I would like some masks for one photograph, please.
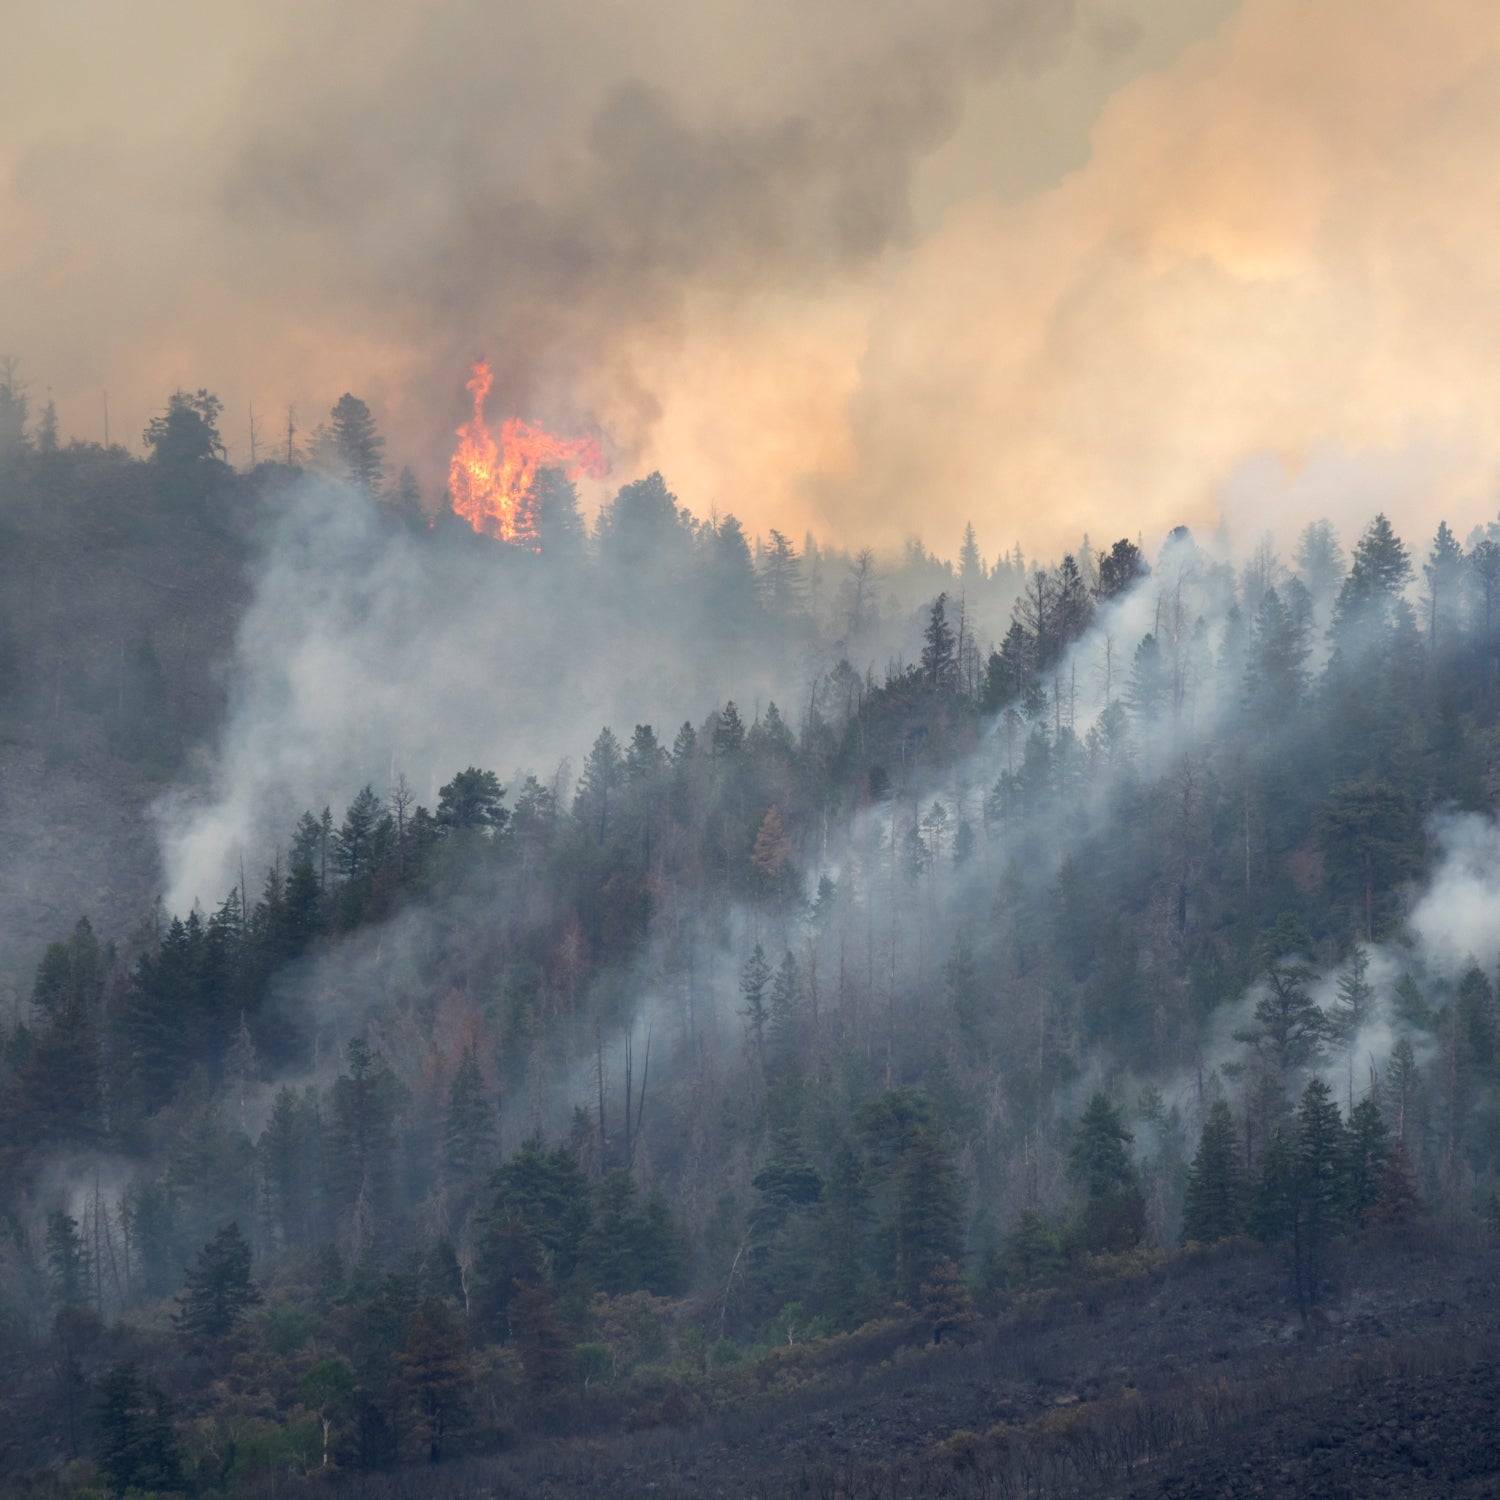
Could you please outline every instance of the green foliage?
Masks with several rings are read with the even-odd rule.
[[[476,831],[493,834],[504,830],[509,814],[503,806],[504,790],[494,772],[470,766],[440,789],[436,820],[438,830],[445,834],[463,831]]]
[[[1245,1189],[1240,1146],[1230,1108],[1223,1100],[1214,1102],[1203,1128],[1187,1182],[1181,1236],[1184,1244],[1191,1242],[1209,1244],[1242,1231],[1245,1218]]]
[[[263,1295],[250,1278],[251,1249],[236,1223],[230,1223],[199,1251],[195,1264],[186,1270],[183,1300],[174,1320],[179,1333],[194,1345],[212,1345],[224,1339],[245,1317],[249,1310],[263,1301]]]
[[[142,1377],[135,1363],[125,1362],[114,1365],[100,1381],[95,1419],[94,1457],[103,1478],[118,1494],[180,1491],[184,1488],[180,1454],[172,1424],[170,1408],[162,1392]]]
[[[79,1231],[77,1220],[59,1210],[48,1217],[45,1247],[49,1278],[53,1299],[60,1309],[88,1302],[94,1285],[92,1259]]]
[[[1080,1119],[1068,1150],[1068,1177],[1084,1192],[1083,1237],[1086,1248],[1095,1251],[1119,1251],[1133,1247],[1141,1237],[1144,1207],[1136,1172],[1126,1149],[1133,1139],[1112,1102],[1102,1092],[1094,1094]]]

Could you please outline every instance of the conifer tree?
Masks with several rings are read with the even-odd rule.
[[[487,1169],[494,1148],[495,1132],[494,1110],[487,1093],[481,1071],[472,1047],[466,1047],[449,1088],[442,1152],[443,1178],[449,1189],[465,1199]]]
[[[173,1320],[178,1330],[186,1339],[195,1344],[214,1344],[225,1338],[264,1297],[250,1278],[251,1249],[236,1223],[230,1223],[199,1251],[195,1265],[186,1269],[183,1302]]]
[[[761,944],[757,943],[746,963],[740,982],[740,991],[745,1003],[742,1011],[759,1067],[763,1072],[766,1064],[766,1047],[770,1013],[767,1001],[767,988],[771,979],[771,971]]]
[[[184,1485],[180,1454],[172,1424],[170,1407],[161,1391],[142,1378],[135,1362],[122,1362],[112,1367],[99,1384],[93,1457],[102,1476],[117,1494],[183,1491]]]
[[[1139,1240],[1143,1225],[1144,1203],[1139,1190],[1137,1175],[1125,1148],[1134,1139],[1106,1094],[1095,1093],[1080,1119],[1068,1152],[1068,1176],[1085,1194],[1083,1229],[1086,1246],[1095,1251],[1116,1251],[1130,1248]]]
[[[922,671],[931,685],[941,691],[956,686],[957,670],[956,637],[946,618],[947,594],[942,592],[932,604],[924,633],[924,646],[921,655]]]
[[[76,1220],[64,1211],[57,1211],[49,1216],[45,1244],[49,1280],[54,1301],[60,1309],[88,1303],[93,1293],[93,1270],[91,1257],[82,1237]]]
[[[1211,1106],[1188,1177],[1181,1235],[1183,1243],[1194,1242],[1208,1244],[1229,1237],[1241,1231],[1244,1219],[1244,1185],[1237,1134],[1229,1105],[1220,1099]]]
[[[430,1297],[421,1302],[412,1317],[403,1346],[393,1360],[407,1402],[416,1420],[417,1435],[426,1446],[429,1463],[441,1463],[445,1441],[461,1422],[467,1410],[467,1397],[475,1375],[468,1356],[468,1338],[452,1309],[440,1298]]]
[[[340,398],[330,413],[327,437],[336,469],[342,478],[372,494],[378,490],[384,467],[382,454],[385,444],[367,404],[346,391]]]
[[[1300,1305],[1318,1301],[1329,1242],[1344,1224],[1345,1186],[1342,1170],[1347,1149],[1344,1128],[1328,1086],[1316,1077],[1308,1081],[1299,1105],[1292,1148],[1293,1176],[1293,1209],[1292,1226],[1294,1270]]]
[[[1343,1198],[1341,1208],[1355,1227],[1362,1227],[1371,1219],[1386,1189],[1388,1172],[1392,1154],[1388,1129],[1375,1099],[1367,1096],[1352,1109],[1346,1122],[1341,1167]]]

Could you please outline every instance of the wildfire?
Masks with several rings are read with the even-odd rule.
[[[459,442],[450,465],[449,487],[453,510],[477,531],[517,545],[537,546],[537,521],[534,482],[538,468],[559,467],[572,479],[584,474],[597,479],[608,471],[599,444],[592,438],[562,439],[516,417],[505,420],[498,445],[484,419],[484,405],[494,380],[488,362],[477,362],[466,388],[474,395],[473,419],[457,430]]]

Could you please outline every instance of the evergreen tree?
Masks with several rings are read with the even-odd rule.
[[[1429,649],[1434,654],[1451,651],[1456,642],[1462,586],[1466,561],[1463,549],[1444,520],[1439,524],[1429,556],[1422,569],[1426,585],[1425,616]]]
[[[52,455],[57,453],[59,448],[59,429],[55,403],[49,394],[39,419],[36,435],[37,452],[44,455]]]
[[[1330,883],[1335,891],[1345,895],[1358,912],[1366,941],[1374,941],[1378,918],[1389,904],[1391,893],[1417,866],[1421,823],[1408,795],[1385,780],[1363,779],[1336,788],[1319,814],[1318,831]]]
[[[1304,664],[1310,651],[1303,627],[1282,601],[1275,588],[1268,588],[1263,594],[1250,629],[1245,670],[1245,695],[1247,706],[1259,721],[1268,725],[1284,722],[1287,715],[1294,711],[1305,689]]]
[[[544,1257],[556,1282],[566,1284],[578,1265],[582,1242],[588,1230],[592,1214],[588,1181],[572,1151],[562,1144],[547,1152],[538,1138],[527,1140],[493,1175],[489,1186],[490,1197],[485,1223],[494,1229],[511,1216],[534,1242],[538,1256]]]
[[[1047,1279],[1062,1270],[1064,1261],[1057,1233],[1049,1227],[1036,1210],[1029,1207],[1022,1210],[1016,1222],[1005,1236],[1000,1258],[1006,1279],[1012,1285],[1024,1287]]]
[[[1344,1128],[1329,1088],[1315,1077],[1306,1085],[1298,1110],[1293,1148],[1293,1257],[1300,1305],[1319,1300],[1328,1243],[1343,1225],[1344,1185],[1341,1170],[1346,1149]]]
[[[181,1491],[185,1488],[180,1455],[166,1398],[154,1385],[142,1379],[137,1365],[131,1361],[114,1365],[99,1383],[93,1456],[103,1478],[117,1494]]]
[[[40,1025],[29,1054],[18,1068],[17,1095],[21,1122],[34,1139],[87,1144],[98,1140],[104,1125],[102,1006],[106,959],[87,919],[80,919],[67,942],[50,944],[40,963],[32,992],[32,1005]]]
[[[451,1308],[441,1299],[430,1297],[421,1302],[412,1317],[403,1346],[393,1359],[406,1400],[415,1419],[418,1438],[426,1447],[430,1464],[441,1462],[445,1440],[463,1420],[474,1375],[468,1356],[468,1338]]]
[[[966,600],[976,598],[987,577],[983,561],[978,547],[976,533],[971,521],[965,525],[959,556],[959,579]]]
[[[444,1182],[462,1200],[467,1197],[488,1167],[495,1140],[495,1117],[473,1047],[466,1047],[449,1089],[442,1155]]]
[[[26,430],[28,400],[23,383],[17,377],[17,361],[13,355],[0,356],[0,461],[8,460],[25,451],[28,445]]]
[[[59,1309],[86,1304],[94,1293],[92,1259],[80,1233],[77,1221],[64,1211],[56,1211],[49,1216],[45,1244],[45,1250],[52,1296]]]
[[[802,1019],[803,986],[800,968],[794,955],[788,950],[784,955],[771,984],[769,1007],[768,1039],[774,1064],[781,1067],[795,1060],[798,1054]]]
[[[794,872],[790,864],[791,841],[783,826],[779,810],[773,803],[763,817],[750,856],[750,862],[758,884],[765,893],[773,898],[783,896],[793,887]]]
[[[180,469],[209,462],[222,462],[227,454],[218,429],[218,421],[222,411],[222,402],[204,388],[190,394],[179,389],[170,397],[166,412],[151,419],[143,435],[144,444],[151,452],[151,460],[164,468]]]
[[[618,739],[606,725],[597,737],[586,759],[575,802],[574,815],[585,828],[589,829],[596,843],[603,845],[613,831],[612,800],[616,789],[624,780],[625,767]]]
[[[1395,625],[1395,607],[1413,572],[1409,555],[1383,513],[1374,519],[1355,548],[1350,569],[1340,588],[1334,614],[1335,641],[1345,655],[1362,643],[1356,632],[1375,632],[1368,640],[1379,639]]]
[[[230,1223],[199,1251],[195,1265],[186,1269],[184,1298],[173,1320],[179,1332],[193,1344],[214,1344],[224,1339],[264,1297],[250,1278],[251,1250],[236,1223]]]
[[[333,1203],[342,1212],[354,1252],[361,1254],[386,1231],[393,1187],[395,1120],[404,1100],[404,1092],[384,1060],[378,1057],[363,1038],[352,1038],[346,1049],[348,1071],[335,1081],[332,1092],[332,1122],[328,1176]]]
[[[505,830],[509,815],[503,804],[505,792],[495,773],[469,766],[440,789],[435,821],[440,836],[447,836],[460,831],[470,831],[493,835]]]
[[[1293,558],[1300,578],[1315,605],[1320,607],[1333,598],[1345,571],[1345,559],[1331,522],[1325,519],[1308,522],[1301,535]]]
[[[774,529],[769,532],[769,541],[762,564],[766,606],[773,619],[779,622],[787,622],[801,606],[803,591],[801,563],[794,546],[781,532]]]
[[[921,1287],[933,1280],[942,1264],[961,1261],[964,1250],[963,1190],[947,1149],[935,1130],[922,1125],[902,1153],[896,1176],[896,1206],[895,1225],[897,1290],[911,1307],[921,1306]]]
[[[1080,1119],[1068,1152],[1068,1177],[1085,1193],[1083,1236],[1087,1248],[1097,1251],[1116,1251],[1129,1248],[1139,1241],[1143,1225],[1144,1205],[1134,1168],[1126,1150],[1133,1137],[1106,1095],[1095,1092]]]
[[[924,633],[924,645],[921,657],[922,671],[931,685],[941,691],[956,687],[957,671],[956,637],[946,618],[947,594],[941,592],[931,607]]]
[[[346,391],[340,398],[330,413],[327,437],[332,457],[340,477],[372,494],[378,490],[384,466],[382,455],[384,440],[378,433],[373,417],[366,403]]]
[[[1212,1243],[1240,1232],[1244,1221],[1244,1184],[1237,1133],[1228,1104],[1218,1100],[1211,1106],[1188,1177],[1181,1235],[1183,1242]]]
[[[1138,547],[1127,539],[1122,538],[1114,543],[1109,553],[1102,555],[1099,562],[1097,596],[1102,603],[1122,593],[1138,580],[1149,576],[1151,571]]]
[[[978,1321],[968,1290],[954,1261],[943,1257],[931,1266],[920,1288],[919,1298],[924,1320],[932,1328],[932,1343],[963,1342],[972,1337]]]
[[[283,1244],[296,1248],[310,1243],[319,1229],[318,1200],[320,1196],[317,1170],[320,1124],[315,1104],[300,1098],[291,1088],[283,1086],[275,1097],[269,1119],[257,1146],[271,1221]]]
[[[1294,916],[1284,913],[1263,937],[1261,944],[1263,987],[1254,1009],[1254,1026],[1235,1033],[1236,1039],[1249,1043],[1259,1052],[1274,1079],[1284,1088],[1294,1071],[1315,1063],[1328,1029],[1326,1016],[1306,991],[1316,971],[1304,960],[1311,943],[1304,929]]]
[[[767,1039],[770,1013],[767,1001],[767,988],[771,979],[771,970],[761,944],[757,943],[745,966],[740,982],[740,991],[745,1003],[741,1013],[745,1018],[748,1032],[753,1043],[759,1067],[764,1070],[766,1063]]]
[[[1344,1136],[1341,1169],[1343,1192],[1342,1209],[1355,1227],[1362,1227],[1370,1221],[1386,1190],[1392,1153],[1388,1129],[1376,1100],[1367,1096],[1349,1113]]]
[[[367,784],[355,797],[347,809],[344,821],[333,840],[334,866],[340,877],[348,885],[353,886],[367,879],[372,870],[377,828],[385,815],[383,802]]]

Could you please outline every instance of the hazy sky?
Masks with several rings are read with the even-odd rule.
[[[693,509],[883,543],[917,530],[946,553],[971,517],[991,555],[1019,537],[1031,552],[1113,532],[1227,521],[1241,539],[1323,510],[1355,523],[1385,504],[1415,537],[1445,513],[1463,529],[1496,513],[1500,462],[1500,192],[1500,9],[1490,0],[829,0],[433,1],[261,0],[253,6],[53,0],[9,15],[0,63],[0,349],[15,353],[37,399],[53,391],[65,434],[99,438],[107,386],[113,437],[131,442],[176,385],[220,393],[234,459],[245,460],[250,403],[271,446],[293,401],[305,428],[347,388],[372,402],[397,458],[437,483],[465,408],[467,364],[484,353],[497,367],[496,405],[564,427],[596,425],[617,453],[616,479],[658,466]]]

